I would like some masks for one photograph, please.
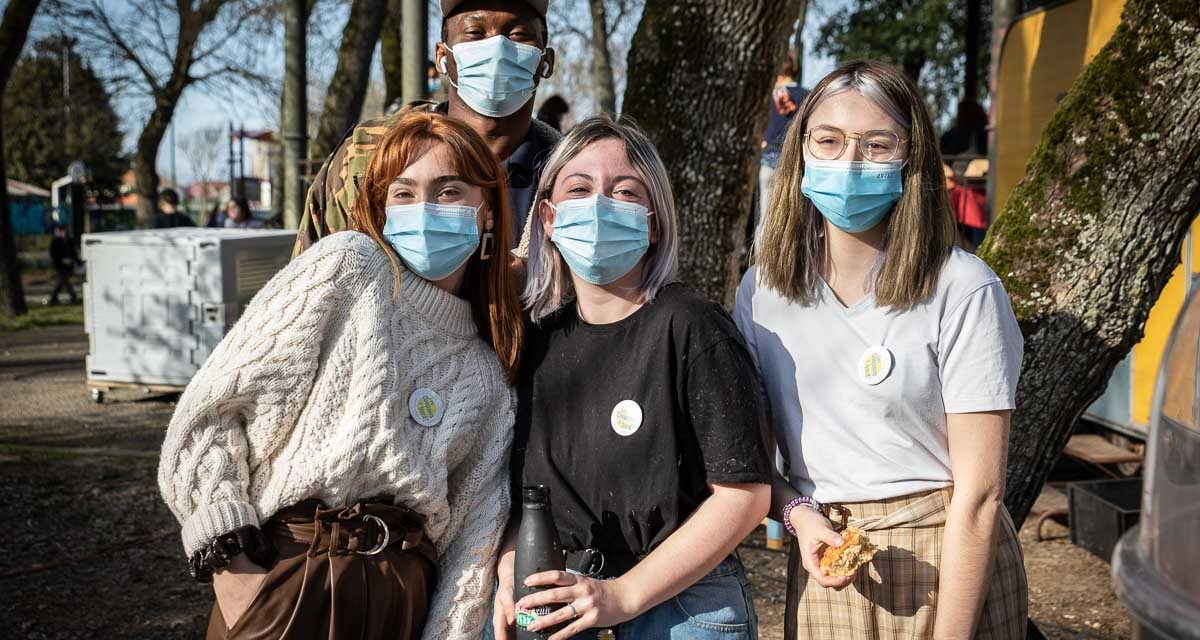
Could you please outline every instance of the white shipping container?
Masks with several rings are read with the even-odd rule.
[[[95,401],[102,401],[104,389],[122,386],[168,388],[185,386],[258,290],[289,261],[296,231],[177,228],[85,234],[82,239],[83,259],[88,263],[84,292],[85,328],[90,341],[86,363],[88,383]]]

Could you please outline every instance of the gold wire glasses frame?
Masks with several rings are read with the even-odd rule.
[[[895,159],[903,145],[907,143],[909,139],[899,137],[896,133],[886,130],[875,130],[863,132],[847,133],[834,127],[819,126],[809,129],[804,135],[806,147],[814,158],[822,160],[837,160],[845,152],[851,139],[855,141],[863,157],[872,162],[889,162]]]

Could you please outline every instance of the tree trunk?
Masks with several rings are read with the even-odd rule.
[[[3,115],[0,112],[0,317],[8,318],[23,314],[27,311],[17,255],[9,201],[7,194],[7,178],[4,160],[3,135],[4,130]],[[30,25],[41,0],[10,0],[0,23],[0,102],[10,76],[23,48]]]
[[[166,111],[166,100],[156,100],[156,106],[137,141],[134,157],[134,169],[135,185],[138,195],[136,210],[137,227],[146,228],[152,225],[157,209],[157,202],[160,181],[156,166],[157,154],[174,109],[176,99],[170,103],[170,112]]]
[[[316,160],[322,160],[331,153],[348,129],[359,120],[369,81],[371,59],[386,16],[388,0],[355,0],[351,6],[349,19],[343,33],[335,72],[330,82],[318,126],[318,131],[310,152],[310,157]]]
[[[809,6],[809,0],[800,0],[799,5],[797,23],[795,33],[794,52],[796,57],[797,67],[796,77],[795,79],[798,84],[803,84],[803,70],[805,46],[804,38],[806,18]]]
[[[385,94],[384,103],[385,109],[399,99],[402,94],[402,41],[401,37],[402,23],[402,0],[387,0],[387,16],[384,22],[380,39],[381,57],[385,86]]]
[[[915,50],[904,55],[901,64],[901,68],[910,79],[915,83],[919,83],[922,70],[927,61],[927,56],[923,50]]]
[[[675,2],[648,0],[629,53],[629,81],[623,111],[644,129],[657,146],[670,175],[676,201],[680,240],[680,276],[712,299],[731,306],[736,289],[761,140],[768,115],[770,90],[799,8],[799,0],[689,0]]]
[[[284,171],[284,228],[297,229],[304,207],[305,187],[305,173],[303,163],[307,155],[306,151],[308,138],[307,115],[307,25],[309,16],[306,3],[302,0],[287,0],[284,8],[285,58],[285,69],[283,87],[284,110],[282,116]]]
[[[608,42],[605,0],[589,0],[591,12],[592,26],[592,42],[593,54],[592,69],[596,103],[599,113],[616,113],[615,85]]]
[[[139,196],[136,211],[138,226],[144,228],[151,223],[156,212],[159,181],[156,165],[158,150],[184,90],[196,80],[190,74],[201,34],[216,17],[221,8],[229,0],[215,0],[204,5],[201,11],[181,12],[175,50],[170,75],[163,84],[152,88],[154,107],[137,141],[134,157],[135,185]]]
[[[1015,189],[981,249],[980,254],[1004,280],[1025,337],[1025,355],[1010,439],[1006,504],[1019,526],[1026,516],[1082,411],[1100,394],[1115,367],[1141,337],[1150,308],[1180,260],[1181,243],[1200,206],[1200,136],[1200,23],[1200,10],[1194,0],[1129,0],[1115,35],[1077,79],[1043,133],[1024,179]]]

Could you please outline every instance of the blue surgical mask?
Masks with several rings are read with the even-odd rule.
[[[648,209],[638,204],[614,200],[599,194],[585,198],[564,200],[555,206],[556,212],[551,239],[573,273],[589,283],[601,285],[615,281],[629,272],[646,252],[649,245]]]
[[[504,36],[496,36],[478,41],[462,42],[451,48],[457,68],[457,83],[450,81],[457,89],[459,97],[475,112],[490,117],[504,117],[512,114],[528,103],[535,91],[535,74],[543,57],[543,50],[533,46],[517,43]]]
[[[888,214],[903,191],[902,169],[905,162],[878,163],[866,161],[826,161],[806,158],[801,190],[831,224],[847,232],[856,233],[868,230],[875,226]]]
[[[479,237],[476,207],[419,202],[412,204],[387,206],[385,210],[386,221],[381,233],[395,249],[406,266],[419,276],[428,280],[437,280],[447,277],[466,262],[479,245]]]

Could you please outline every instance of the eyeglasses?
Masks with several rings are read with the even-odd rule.
[[[886,130],[876,130],[857,133],[847,133],[834,127],[826,126],[819,126],[809,129],[804,135],[806,148],[814,158],[822,160],[835,160],[841,157],[848,145],[850,139],[854,139],[863,157],[872,162],[889,162],[895,159],[903,145],[908,142],[908,138],[900,138],[896,133]]]

